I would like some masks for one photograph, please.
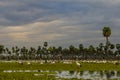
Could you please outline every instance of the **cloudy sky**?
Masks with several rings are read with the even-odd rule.
[[[97,45],[102,42],[105,43],[105,39],[102,35],[102,30],[103,26],[109,26],[112,30],[112,34],[110,38],[111,42],[114,43],[119,43],[120,41],[120,31],[119,33],[120,25],[120,0],[0,0],[0,44],[2,44],[6,46],[5,47],[18,45],[19,46],[31,46],[36,47],[34,46],[42,45],[43,42],[46,41],[48,42],[50,46],[61,46],[66,47],[72,44],[73,45],[77,46],[81,43],[85,45]]]

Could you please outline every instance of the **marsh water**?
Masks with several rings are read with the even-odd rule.
[[[57,77],[60,78],[71,78],[84,79],[98,80],[109,79],[120,79],[120,72],[118,71],[79,71],[81,72],[73,71],[63,71],[61,72],[57,72]]]
[[[58,78],[71,79],[75,78],[78,79],[87,79],[96,80],[100,80],[115,79],[120,79],[120,71],[50,71],[46,70],[48,71],[38,70],[4,70],[3,72],[7,73],[20,72],[27,72],[25,73],[29,72],[33,72],[34,74],[34,76],[39,76],[44,75],[44,72],[48,74],[46,75],[52,75],[56,77],[54,78]]]

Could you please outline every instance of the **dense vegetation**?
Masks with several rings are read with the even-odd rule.
[[[11,49],[7,48],[3,45],[0,45],[0,59],[3,60],[42,60],[40,59],[45,60],[95,60],[93,59],[102,60],[104,59],[109,60],[119,60],[120,58],[120,44],[114,44],[110,43],[109,39],[108,38],[110,37],[111,33],[111,29],[108,27],[104,27],[103,30],[103,36],[106,37],[106,44],[101,43],[96,47],[95,47],[92,45],[91,45],[88,47],[84,47],[83,43],[78,45],[80,46],[76,47],[72,45],[71,45],[67,48],[62,48],[61,46],[57,47],[52,46],[48,46],[48,43],[46,42],[44,42],[43,46],[38,46],[38,48],[37,49],[32,47],[29,48],[29,49],[25,47],[20,48],[16,46]]]

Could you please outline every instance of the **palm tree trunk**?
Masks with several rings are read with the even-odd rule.
[[[106,39],[106,48],[107,46],[106,52],[106,56],[108,52],[109,41],[107,36]]]
[[[106,38],[106,45],[108,46],[109,41],[107,36]]]

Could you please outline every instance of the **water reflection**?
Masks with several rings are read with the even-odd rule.
[[[61,78],[70,79],[75,78],[80,79],[84,79],[97,80],[101,80],[116,79],[120,79],[120,71],[78,71],[80,72],[76,71],[52,71],[46,70],[48,71],[40,70],[4,70],[3,72],[7,73],[20,72],[38,72],[33,75],[35,76],[39,76],[44,75],[44,72],[49,74],[46,75],[53,75],[57,78]],[[50,74],[51,72],[55,74]]]
[[[70,79],[71,78],[84,79],[98,80],[102,80],[115,79],[120,79],[120,71],[79,71],[81,72],[73,71],[63,71],[59,73],[59,72],[56,73],[56,77],[59,78],[66,78]]]

